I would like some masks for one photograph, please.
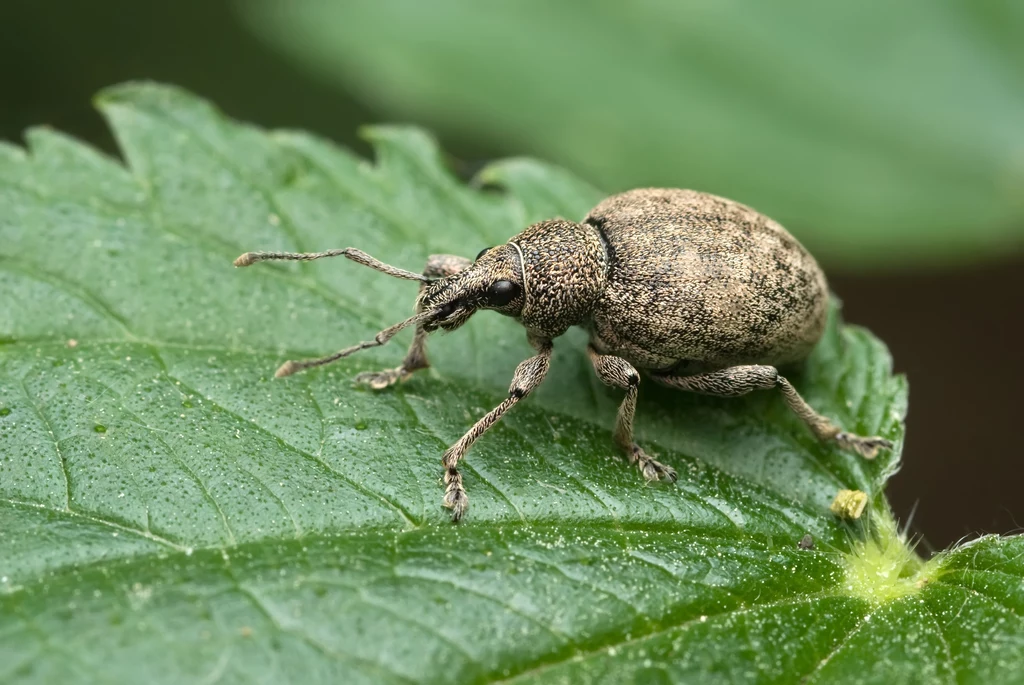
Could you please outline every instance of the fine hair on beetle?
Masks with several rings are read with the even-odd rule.
[[[506,398],[477,422],[443,454],[445,492],[442,502],[458,522],[469,503],[458,464],[476,440],[541,383],[548,372],[554,339],[576,325],[589,331],[588,356],[600,381],[624,391],[613,433],[615,443],[648,481],[676,481],[677,471],[649,456],[633,439],[633,424],[641,371],[654,382],[680,390],[724,397],[740,396],[758,389],[774,389],[819,440],[870,458],[893,445],[888,439],[851,434],[811,408],[777,367],[804,360],[824,333],[829,293],[824,274],[812,256],[780,224],[739,203],[697,191],[648,187],[609,197],[592,209],[581,223],[556,218],[531,225],[504,244],[482,250],[474,259],[444,254],[430,256],[422,274],[388,265],[353,247],[314,253],[246,252],[233,262],[238,268],[269,260],[309,261],[339,255],[388,275],[420,283],[414,315],[380,331],[371,339],[317,359],[285,362],[274,375],[281,377],[338,360],[365,349],[382,346],[407,326],[415,329],[412,343],[399,367],[356,375],[356,381],[379,391],[429,366],[425,341],[433,330],[457,330],[479,309],[489,309],[518,320],[536,354],[517,366]]]

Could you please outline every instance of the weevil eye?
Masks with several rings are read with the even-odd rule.
[[[489,306],[500,307],[507,305],[513,301],[520,294],[521,290],[519,285],[507,280],[499,280],[490,285],[487,294],[486,301]]]
[[[477,255],[474,261],[478,260],[487,252],[494,247],[492,246],[493,247],[488,247],[481,250]]]

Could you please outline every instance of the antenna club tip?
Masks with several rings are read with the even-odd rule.
[[[291,375],[299,370],[299,366],[293,361],[289,360],[280,366],[275,373],[275,378],[282,378]]]
[[[255,254],[251,252],[248,252],[241,255],[235,259],[233,263],[235,267],[243,267],[248,266],[252,264],[256,261]]]

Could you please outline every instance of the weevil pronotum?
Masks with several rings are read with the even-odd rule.
[[[600,381],[625,391],[614,428],[614,440],[648,480],[676,480],[676,470],[651,458],[633,439],[633,422],[642,370],[652,381],[677,389],[719,396],[740,396],[757,389],[775,389],[817,437],[870,458],[892,445],[887,439],[849,434],[810,407],[776,367],[804,359],[822,336],[826,324],[828,292],[825,276],[813,257],[777,222],[737,202],[695,191],[674,189],[638,189],[609,197],[594,208],[581,223],[556,218],[534,224],[501,245],[480,251],[475,260],[453,255],[430,256],[422,275],[387,265],[352,247],[316,253],[249,252],[237,258],[236,267],[267,260],[310,260],[340,255],[389,275],[421,282],[413,316],[378,333],[374,338],[319,359],[287,362],[275,373],[279,377],[341,359],[363,349],[383,345],[400,330],[414,325],[414,339],[403,362],[397,368],[358,375],[355,380],[381,390],[429,366],[425,343],[431,331],[459,329],[478,309],[491,309],[520,321],[536,354],[516,368],[507,397],[443,453],[445,491],[443,502],[457,522],[469,503],[457,465],[476,440],[541,383],[549,368],[553,340],[572,326],[583,326],[591,334],[587,352]]]

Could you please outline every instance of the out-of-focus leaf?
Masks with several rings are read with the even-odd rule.
[[[388,115],[428,123],[445,135],[482,141],[496,149],[539,155],[571,167],[609,191],[647,185],[691,187],[738,199],[780,220],[828,262],[863,267],[995,256],[1024,242],[1024,5],[1006,0],[890,3],[880,0],[852,3],[677,0],[595,1],[360,0],[345,2],[263,0],[238,4],[259,34],[320,75],[354,91]]]

